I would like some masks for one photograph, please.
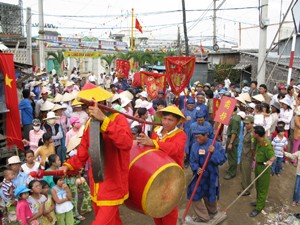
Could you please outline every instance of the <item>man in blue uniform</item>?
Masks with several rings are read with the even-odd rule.
[[[212,144],[213,140],[208,137],[208,131],[204,126],[199,126],[194,132],[197,141],[193,145],[191,150],[190,161],[190,166],[193,173],[193,177],[187,191],[188,198],[190,198],[194,189],[196,183],[199,175],[202,173],[204,173],[193,200],[192,205],[195,212],[196,216],[193,217],[194,222],[207,222],[217,214],[217,201],[219,198],[219,187],[220,189],[219,180],[219,171],[218,166],[223,165],[226,160],[226,155],[225,150],[220,143],[216,142],[213,146]],[[209,152],[212,152],[206,168],[204,172],[202,169],[203,166]]]
[[[187,136],[189,134],[190,128],[193,123],[196,122],[196,111],[194,107],[195,105],[195,100],[191,97],[189,97],[186,103],[187,105],[186,110],[183,109],[182,112],[184,115],[186,119],[186,121],[183,126],[184,130]],[[189,160],[189,149],[186,149],[186,153],[185,162],[185,168],[189,167],[188,166]]]
[[[214,137],[214,131],[212,125],[207,121],[205,121],[205,113],[200,111],[196,111],[196,119],[197,121],[191,124],[189,131],[187,134],[187,139],[185,148],[186,158],[188,161],[189,159],[190,150],[194,142],[195,144],[196,140],[196,139],[194,135],[194,131],[199,127],[202,126],[206,128],[208,133],[208,137],[211,139],[215,138]]]
[[[202,92],[198,92],[196,96],[196,101],[195,108],[196,110],[204,113],[205,115],[205,120],[208,121],[209,119],[208,108],[205,104],[205,94]]]

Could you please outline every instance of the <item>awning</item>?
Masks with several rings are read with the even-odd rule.
[[[239,62],[241,63],[236,64],[233,68],[233,69],[240,70],[244,70],[251,66],[251,64],[247,63]]]

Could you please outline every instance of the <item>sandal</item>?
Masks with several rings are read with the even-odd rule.
[[[86,219],[86,218],[81,215],[79,215],[75,218],[78,220],[82,221]]]
[[[298,205],[297,204],[294,200],[291,205],[294,206]]]

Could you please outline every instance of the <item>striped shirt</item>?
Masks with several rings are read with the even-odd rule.
[[[277,136],[272,140],[272,144],[274,148],[274,152],[276,157],[284,158],[283,157],[283,152],[282,154],[281,150],[284,150],[284,146],[288,144],[288,141],[286,137],[284,137],[281,139],[280,139],[277,134]]]
[[[3,193],[6,199],[7,198],[8,200],[12,200],[13,196],[14,195],[10,195],[10,192],[9,194],[11,188],[15,189],[14,188],[14,186],[12,181],[6,181],[5,177],[2,184]]]

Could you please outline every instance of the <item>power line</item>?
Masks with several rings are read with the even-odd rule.
[[[116,17],[120,17],[120,14],[104,15],[62,15],[48,14],[44,14],[44,16],[53,17],[67,17],[72,18],[70,17],[79,18],[89,18]],[[138,16],[147,16],[163,14],[176,13],[180,13],[183,11],[180,9],[178,10],[173,10],[163,11],[151,12],[139,13],[135,14]],[[251,6],[247,7],[240,7],[228,8],[218,9],[218,11],[227,11],[242,10],[257,9],[257,7],[254,7]],[[202,12],[211,11],[214,9],[189,9],[191,10],[186,10],[186,12]],[[39,15],[39,13],[31,13],[34,15]],[[127,11],[126,15],[127,17],[129,13]]]

